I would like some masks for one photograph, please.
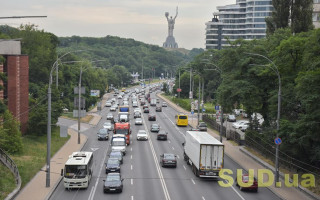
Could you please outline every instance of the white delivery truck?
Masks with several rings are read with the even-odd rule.
[[[187,163],[191,165],[193,173],[198,177],[217,178],[219,177],[219,171],[223,168],[224,160],[224,145],[218,140],[206,132],[198,131],[187,131],[186,133],[184,145],[184,159]]]

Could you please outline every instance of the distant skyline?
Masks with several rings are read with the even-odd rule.
[[[0,19],[0,24],[17,27],[21,24],[26,24],[28,23],[37,25],[38,29],[53,33],[59,37],[71,36],[104,37],[108,35],[117,36],[124,38],[129,38],[146,43],[161,46],[167,37],[168,26],[165,12],[169,12],[169,16],[175,16],[176,6],[179,6],[179,13],[175,22],[175,26],[173,34],[180,48],[192,49],[193,48],[205,48],[205,23],[213,17],[212,13],[217,11],[216,7],[232,4],[236,4],[236,0],[186,0],[182,1],[176,0],[66,0],[11,0],[1,2],[0,13],[0,17],[21,16],[46,15],[48,18],[6,19]]]

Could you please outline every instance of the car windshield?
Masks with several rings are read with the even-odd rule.
[[[164,158],[167,159],[175,159],[175,156],[172,154],[164,154]]]
[[[120,162],[116,159],[109,159],[107,163],[109,165],[114,165],[119,163]]]
[[[117,129],[116,132],[116,134],[120,134],[127,135],[128,133],[128,129]]]
[[[121,141],[114,141],[113,139],[112,144],[114,146],[125,146],[125,140]]]
[[[160,131],[159,134],[165,134],[166,136],[167,132],[163,131]]]
[[[121,157],[121,152],[117,151],[114,151],[110,153],[109,157],[112,158],[112,157],[116,158]]]
[[[187,119],[187,116],[179,116],[179,119]]]
[[[152,124],[152,128],[158,128],[158,125],[156,124]]]
[[[198,126],[202,127],[206,127],[207,125],[203,123],[199,123],[201,124]]]
[[[146,135],[146,132],[144,131],[139,131],[138,134],[142,135]]]
[[[107,129],[100,129],[99,132],[99,134],[107,134],[108,133]]]
[[[109,182],[116,181],[120,181],[120,176],[118,175],[108,175],[107,178],[108,183]]]

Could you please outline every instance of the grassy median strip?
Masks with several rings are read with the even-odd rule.
[[[71,112],[66,112],[68,113],[63,113],[61,117],[63,118],[75,120],[79,120],[77,119],[79,118],[73,117],[73,113]],[[80,118],[80,121],[83,123],[88,123],[92,120],[94,116],[92,115],[87,115],[84,117]]]

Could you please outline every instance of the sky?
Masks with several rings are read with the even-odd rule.
[[[166,39],[168,32],[168,24],[165,16],[165,12],[169,12],[169,16],[175,16],[176,12],[176,8],[178,5],[178,15],[176,19],[173,34],[179,47],[188,49],[197,48],[205,48],[205,23],[212,20],[212,12],[217,12],[216,6],[222,6],[236,3],[236,0],[5,0],[1,2],[0,11],[0,17],[21,16],[47,16],[47,18],[7,19],[0,19],[0,25],[6,24],[10,26],[17,27],[21,24],[33,24],[37,25],[39,30],[52,33],[59,37],[74,36],[72,35],[91,37],[104,37],[108,35],[117,36],[123,38],[129,38],[149,44],[162,46]]]

